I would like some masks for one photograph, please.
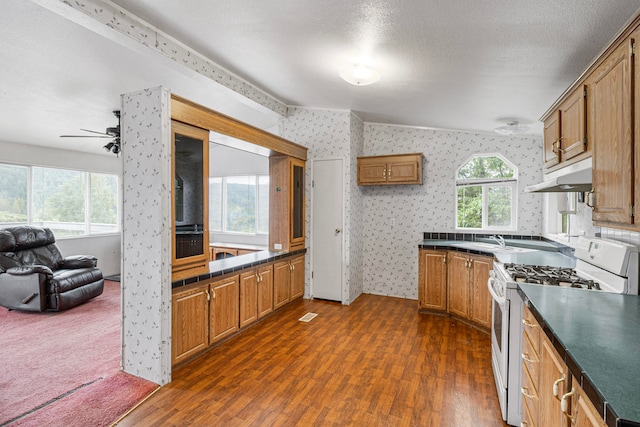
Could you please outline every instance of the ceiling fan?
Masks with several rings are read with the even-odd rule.
[[[60,135],[60,137],[85,138],[113,138],[113,141],[109,142],[103,147],[107,152],[111,152],[117,155],[121,152],[120,135],[120,110],[114,110],[113,113],[118,120],[118,125],[114,127],[107,127],[105,132],[100,132],[92,130],[84,129],[80,129],[81,131],[88,132],[95,135]]]

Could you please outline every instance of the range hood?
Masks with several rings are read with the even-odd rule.
[[[592,176],[591,159],[585,159],[588,161],[583,161],[566,167],[546,176],[546,180],[541,183],[529,186],[525,188],[525,192],[587,192],[592,190]]]

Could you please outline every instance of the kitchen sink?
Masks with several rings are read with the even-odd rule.
[[[529,252],[536,251],[536,249],[519,247],[511,246],[501,246],[497,244],[478,242],[466,242],[462,243],[457,243],[452,246],[466,249],[482,251],[490,252],[495,253],[514,253]]]

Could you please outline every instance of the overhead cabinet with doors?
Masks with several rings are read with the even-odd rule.
[[[304,248],[305,242],[305,161],[288,156],[275,156],[270,158],[270,191],[269,195],[270,211],[269,242],[269,249],[275,251],[290,251]]]
[[[544,122],[544,167],[550,170],[556,169],[587,157],[591,155],[587,134],[586,102],[588,93],[586,86],[577,88],[557,109],[553,111]]]
[[[421,153],[413,153],[411,154],[406,154],[360,157],[357,158],[357,164],[358,168],[357,177],[358,185],[380,185],[423,184],[423,163],[424,155]]]
[[[592,155],[592,191],[588,194],[586,202],[593,209],[592,218],[595,225],[638,230],[638,223],[635,219],[635,208],[640,202],[640,79],[640,64],[637,51],[637,42],[640,38],[640,14],[630,23],[603,52],[541,118],[544,123],[544,163],[547,173]]]

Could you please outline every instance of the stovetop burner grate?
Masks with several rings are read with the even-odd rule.
[[[592,280],[583,278],[578,276],[573,268],[568,268],[530,265],[512,264],[504,264],[505,269],[511,276],[513,280],[517,282],[557,286],[570,287],[594,290],[601,290],[600,284]]]

